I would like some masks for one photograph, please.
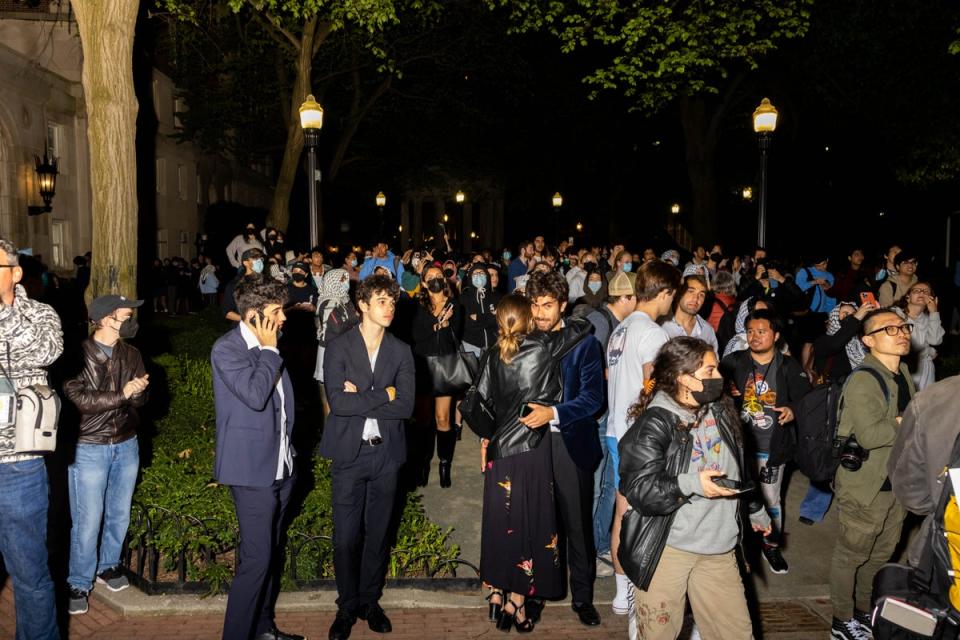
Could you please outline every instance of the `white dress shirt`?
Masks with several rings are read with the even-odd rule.
[[[362,438],[365,442],[374,437],[380,437],[381,435],[379,428],[378,421],[372,418],[368,418],[365,420]],[[371,371],[375,371],[375,365],[379,352],[380,346],[378,346],[375,352],[369,355]]]

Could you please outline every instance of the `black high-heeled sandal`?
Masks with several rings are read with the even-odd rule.
[[[490,593],[484,598],[488,601],[489,617],[490,622],[498,622],[501,616],[503,604],[503,599],[504,597],[502,592],[497,590],[490,590]],[[493,596],[500,598],[500,602],[496,603],[492,601]]]
[[[516,608],[513,616],[515,627],[518,633],[529,633],[533,631],[535,626],[533,622],[530,618],[525,618],[522,622],[518,620],[516,616],[521,610],[525,610],[525,604],[517,608]]]
[[[508,599],[503,605],[500,616],[496,623],[497,629],[503,632],[509,632],[513,627],[515,623],[515,616],[518,609],[517,605]],[[513,608],[513,612],[508,612],[506,607],[509,603]]]

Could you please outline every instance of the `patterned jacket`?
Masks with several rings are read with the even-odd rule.
[[[60,318],[51,306],[28,298],[24,288],[18,283],[15,287],[14,304],[10,306],[0,304],[0,364],[17,390],[33,384],[47,384],[46,368],[56,361],[63,351],[63,337]],[[15,426],[0,427],[0,464],[20,461],[38,457],[32,454],[14,454]]]

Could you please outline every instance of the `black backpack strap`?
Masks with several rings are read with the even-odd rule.
[[[890,399],[886,383],[882,375],[871,367],[861,365],[850,372],[844,380],[838,404],[837,413],[837,427],[839,431],[840,416],[843,409],[844,400],[843,393],[846,388],[846,386],[856,373],[862,371],[869,373],[876,381],[880,387],[884,397],[885,403],[889,403]],[[837,436],[844,439],[848,438],[850,434],[846,436],[840,436],[837,432]]]

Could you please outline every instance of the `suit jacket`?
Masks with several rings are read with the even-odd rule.
[[[225,485],[264,487],[272,485],[276,478],[281,440],[281,400],[276,388],[278,378],[282,380],[288,444],[293,455],[291,439],[294,420],[294,391],[280,355],[272,350],[249,349],[238,325],[214,343],[211,357],[214,395],[216,411],[216,441],[214,475],[217,481]]]
[[[559,428],[568,452],[579,468],[593,472],[603,455],[598,431],[597,417],[602,414],[605,402],[604,359],[599,341],[593,335],[588,335],[561,359],[563,386],[562,402],[555,406],[559,420]]]
[[[371,371],[367,350],[359,326],[337,337],[327,345],[324,356],[324,385],[331,411],[326,421],[320,446],[320,454],[334,462],[351,462],[357,458],[361,446],[364,424],[367,418],[377,419],[380,433],[390,458],[402,466],[406,459],[404,420],[412,416],[415,394],[415,371],[413,357],[409,346],[385,331],[375,365],[375,370]],[[352,382],[359,390],[349,394],[343,390],[345,380]],[[390,402],[386,388],[392,386],[396,388],[396,398]]]

